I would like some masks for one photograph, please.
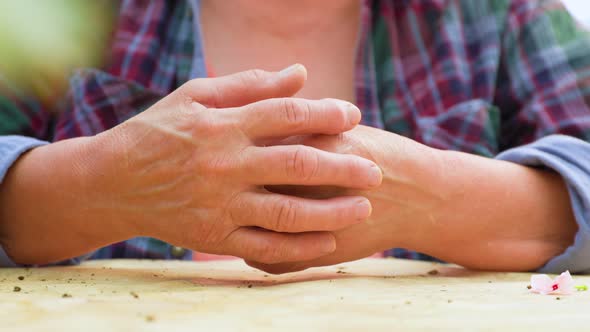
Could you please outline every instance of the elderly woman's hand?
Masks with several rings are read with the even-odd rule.
[[[433,149],[410,139],[375,128],[358,126],[351,131],[338,135],[303,136],[284,139],[276,144],[306,144],[326,151],[354,154],[374,161],[383,171],[383,182],[379,187],[369,190],[329,187],[276,186],[268,188],[274,192],[311,198],[327,198],[345,195],[366,196],[371,202],[373,210],[369,220],[335,232],[337,250],[329,255],[306,261],[268,264],[248,260],[249,265],[274,273],[283,273],[363,258],[376,252],[395,247],[407,248],[471,268],[516,271],[537,269],[549,259],[562,252],[572,243],[577,227],[573,219],[566,188],[560,176],[550,171],[458,152]]]
[[[285,194],[318,199],[329,199],[346,195],[367,197],[371,202],[373,210],[370,218],[366,221],[335,232],[337,248],[334,253],[313,260],[272,264],[266,264],[255,261],[247,261],[248,265],[273,273],[282,273],[295,271],[317,266],[329,265],[362,258],[393,247],[414,244],[413,240],[423,235],[417,234],[413,226],[428,218],[428,214],[444,202],[444,198],[437,195],[436,182],[432,177],[436,168],[434,150],[404,137],[378,129],[359,125],[354,129],[340,135],[313,135],[293,137],[274,142],[276,144],[303,144],[331,152],[356,155],[372,160],[383,168],[383,182],[381,186],[367,190],[360,189],[341,188],[334,186],[311,187],[307,186],[268,186],[269,191]],[[425,181],[430,181],[431,186],[424,186]]]
[[[295,66],[282,73],[251,71],[225,77],[190,81],[143,113],[108,131],[94,137],[69,140],[34,149],[17,163],[0,196],[1,206],[18,208],[2,210],[2,243],[14,259],[22,263],[39,263],[75,255],[95,247],[134,236],[147,236],[159,238],[175,245],[210,253],[234,255],[266,263],[308,260],[328,254],[335,249],[335,240],[330,232],[362,222],[368,218],[371,210],[369,201],[360,195],[335,197],[321,201],[272,193],[264,189],[265,185],[327,185],[360,189],[376,188],[381,182],[381,172],[373,162],[358,156],[332,153],[302,145],[264,146],[273,138],[293,135],[336,134],[352,129],[360,121],[360,111],[350,103],[332,99],[313,101],[284,97],[292,95],[301,88],[305,79],[303,66]],[[45,240],[29,242],[30,234],[22,229],[35,227]],[[52,244],[51,223],[63,242]],[[40,165],[49,165],[48,169],[39,172]],[[36,205],[34,209],[28,208],[27,203]]]

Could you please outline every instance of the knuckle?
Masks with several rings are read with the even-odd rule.
[[[267,75],[265,71],[260,69],[254,69],[244,72],[244,73],[242,77],[243,82],[247,84],[252,84],[252,82],[262,81],[266,80]]]
[[[195,101],[204,105],[208,107],[217,107],[219,104],[221,99],[222,93],[218,84],[214,83],[211,79],[199,78],[195,78],[197,79],[192,79],[181,86],[180,90],[184,96],[187,96],[190,101]]]
[[[340,164],[341,166],[342,164],[342,170],[347,173],[346,174],[347,176],[356,177],[356,175],[359,175],[362,168],[362,166],[358,159],[354,157],[345,156]]]
[[[293,99],[282,99],[282,107],[284,120],[290,124],[295,125],[297,124],[300,118],[298,115],[298,111],[297,106]]]
[[[283,119],[290,127],[297,128],[304,127],[308,125],[310,120],[311,114],[311,107],[309,103],[290,98],[283,98],[281,107],[283,114]]]
[[[303,146],[299,146],[294,149],[294,151],[288,154],[286,160],[286,172],[288,176],[299,180],[305,182],[309,181],[315,177],[316,177],[319,171],[320,163],[319,156],[318,154]]]
[[[198,90],[201,86],[202,80],[201,78],[195,78],[188,81],[181,85],[180,89],[183,93],[188,95],[192,91]]]
[[[222,101],[223,95],[223,94],[219,85],[215,84],[207,84],[206,86],[208,87],[206,95],[201,99],[203,100],[196,100],[201,103],[208,107],[219,107]]]
[[[209,172],[213,174],[222,175],[226,175],[232,173],[235,169],[235,164],[232,158],[227,155],[224,155],[217,158],[212,159],[209,163]]]
[[[254,215],[252,210],[242,197],[241,193],[236,193],[229,198],[225,211],[227,211],[227,217],[232,224],[236,226],[245,226],[244,221],[253,219]]]
[[[196,114],[192,117],[193,119],[191,125],[195,133],[200,137],[204,137],[208,139],[212,137],[217,136],[224,133],[227,129],[225,124],[221,121],[208,112],[210,114],[204,113]]]
[[[284,199],[286,200],[281,200],[275,204],[273,215],[273,219],[272,226],[275,231],[283,232],[286,231],[293,231],[297,223],[299,215],[299,205],[292,200]]]
[[[257,260],[262,263],[267,264],[273,264],[280,263],[285,257],[286,253],[283,245],[273,245],[269,242],[261,246],[257,256],[258,256]]]
[[[342,185],[359,185],[365,181],[367,177],[367,170],[360,158],[354,157],[350,157],[346,156],[339,164],[341,168],[338,177],[340,182],[342,182]]]

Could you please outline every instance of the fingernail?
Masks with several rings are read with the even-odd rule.
[[[279,74],[281,76],[288,76],[299,69],[299,68],[303,66],[300,64],[294,64],[280,71]]]
[[[362,199],[357,202],[355,214],[356,218],[356,220],[360,221],[364,221],[365,220],[370,216],[372,208],[370,202],[366,199]]]
[[[375,187],[380,185],[382,181],[382,177],[383,177],[381,169],[375,164],[372,164],[370,168],[368,185],[371,187]]]
[[[351,103],[347,103],[346,107],[345,107],[347,114],[349,125],[353,127],[357,125],[360,122],[361,118],[361,113],[358,107]]]

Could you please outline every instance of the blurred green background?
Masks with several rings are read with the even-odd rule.
[[[11,85],[35,94],[45,100],[51,100],[63,93],[67,86],[67,80],[72,70],[78,67],[101,66],[106,60],[106,51],[114,26],[114,16],[118,1],[90,0],[0,0],[0,76]]]

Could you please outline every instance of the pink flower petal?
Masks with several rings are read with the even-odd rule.
[[[537,293],[545,295],[552,294],[572,294],[575,288],[573,279],[570,274],[569,271],[565,271],[560,275],[553,280],[548,276],[544,274],[540,275],[531,275],[531,291]]]
[[[545,295],[549,294],[553,291],[552,286],[553,282],[551,278],[547,275],[546,274],[543,274],[539,275],[532,275],[531,278],[531,291]]]
[[[561,294],[571,294],[573,293],[575,288],[573,279],[570,274],[569,271],[564,271],[560,276],[556,277],[554,281],[559,286],[558,290],[559,290]]]

